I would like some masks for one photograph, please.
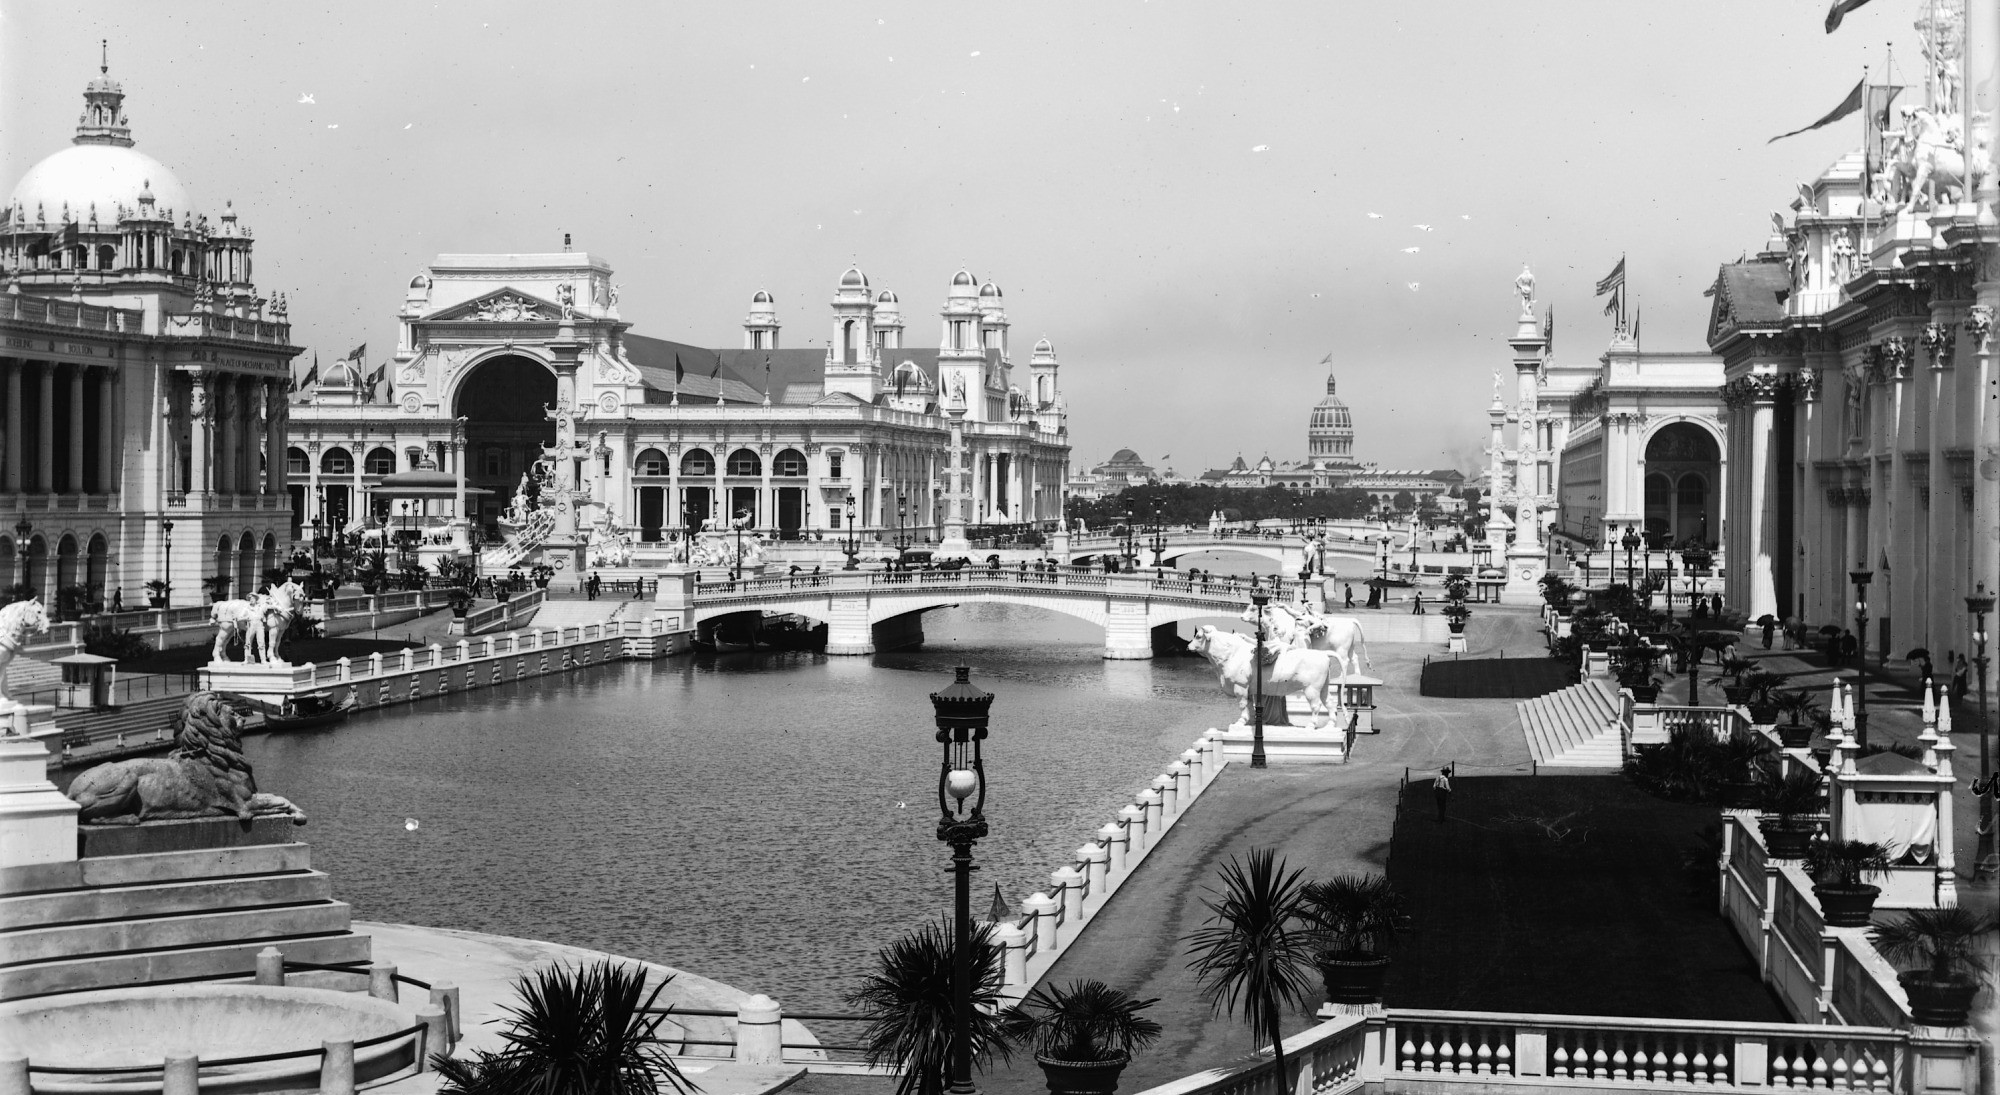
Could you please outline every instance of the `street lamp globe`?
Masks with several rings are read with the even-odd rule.
[[[983,815],[984,777],[981,744],[988,734],[990,711],[994,696],[970,682],[968,667],[958,666],[952,684],[930,696],[934,711],[937,741],[943,749],[938,786],[939,817],[936,838],[952,847],[954,891],[954,940],[951,976],[951,1026],[948,1065],[948,1091],[973,1091],[971,1031],[973,1019],[972,922],[969,895],[973,845],[989,831]]]

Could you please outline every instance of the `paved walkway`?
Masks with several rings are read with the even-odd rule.
[[[1273,847],[1293,866],[1316,878],[1347,870],[1382,870],[1386,862],[1397,791],[1407,768],[1421,773],[1455,761],[1464,775],[1530,771],[1530,756],[1512,700],[1431,699],[1417,695],[1416,682],[1430,645],[1373,645],[1374,673],[1389,684],[1377,692],[1379,735],[1358,740],[1353,761],[1345,765],[1282,765],[1257,771],[1233,762],[1049,972],[1049,983],[1094,978],[1143,996],[1162,998],[1149,1012],[1167,1029],[1164,1039],[1134,1061],[1119,1083],[1122,1091],[1137,1091],[1232,1061],[1254,1050],[1246,1024],[1238,1018],[1211,1016],[1179,942],[1207,917],[1202,897],[1224,860],[1255,847]],[[1522,654],[1541,646],[1533,611],[1482,607],[1468,633],[1473,655]],[[1009,1095],[1039,1095],[1045,1084],[1031,1056],[1020,1055],[980,1080],[981,1092]],[[1287,1035],[1313,1024],[1309,1015],[1286,1018]]]

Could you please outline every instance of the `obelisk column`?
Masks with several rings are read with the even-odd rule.
[[[1503,562],[1508,545],[1508,535],[1513,522],[1503,513],[1502,506],[1506,490],[1507,460],[1505,440],[1506,409],[1501,394],[1501,377],[1495,372],[1493,396],[1489,409],[1490,430],[1487,505],[1487,542],[1495,563]]]
[[[946,557],[969,556],[970,548],[965,532],[965,498],[963,484],[963,476],[965,471],[963,422],[967,412],[965,407],[961,405],[946,409],[950,419],[949,463],[947,469],[947,510],[942,539],[937,553]]]
[[[1536,416],[1539,376],[1547,345],[1533,308],[1535,280],[1525,264],[1515,284],[1522,305],[1514,335],[1509,339],[1517,381],[1517,423],[1515,461],[1516,500],[1515,542],[1506,552],[1507,583],[1502,592],[1503,603],[1533,605],[1541,602],[1540,580],[1546,571],[1546,561],[1541,541],[1537,471]]]
[[[1749,462],[1746,532],[1747,559],[1730,561],[1733,569],[1748,575],[1741,606],[1749,619],[1781,614],[1775,600],[1774,551],[1782,549],[1773,543],[1776,517],[1772,509],[1777,493],[1778,462],[1774,458],[1774,402],[1779,390],[1778,377],[1760,373],[1750,378],[1750,426],[1747,439]]]
[[[555,524],[543,550],[545,560],[560,572],[566,569],[574,580],[580,581],[584,570],[583,545],[577,533],[576,512],[577,491],[576,470],[577,450],[575,428],[577,377],[580,355],[587,345],[576,338],[574,326],[566,320],[560,327],[556,339],[548,343],[557,377],[556,407],[546,413],[556,424],[555,444],[547,449],[554,476]]]

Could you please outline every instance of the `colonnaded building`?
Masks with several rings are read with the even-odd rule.
[[[284,298],[260,296],[253,283],[252,235],[227,202],[212,221],[167,166],[135,149],[121,85],[104,71],[88,83],[72,145],[39,161],[18,181],[0,215],[0,373],[4,373],[4,441],[0,461],[0,585],[24,581],[46,598],[81,587],[83,599],[142,604],[144,582],[171,580],[175,604],[200,604],[201,578],[226,574],[237,590],[253,586],[261,570],[281,561],[293,522],[283,483],[272,474],[285,447],[289,363],[295,355]]]
[[[475,488],[466,511],[490,542],[503,534],[502,519],[557,433],[548,408],[557,403],[558,373],[575,378],[577,431],[591,460],[575,479],[595,510],[578,523],[647,543],[732,520],[782,540],[846,532],[940,541],[947,522],[948,456],[955,430],[963,437],[965,523],[1052,527],[1061,517],[1069,451],[1057,356],[1049,339],[1037,341],[1020,369],[1000,288],[960,269],[945,286],[937,348],[906,345],[899,298],[851,268],[838,277],[825,319],[826,348],[785,348],[775,300],[762,290],[752,297],[739,348],[715,348],[633,334],[608,261],[566,250],[547,254],[442,255],[409,282],[398,316],[399,338],[380,399],[353,361],[336,364],[293,405],[287,483],[301,523],[321,518],[345,526],[392,515],[391,500],[373,493],[385,475],[431,468]]]

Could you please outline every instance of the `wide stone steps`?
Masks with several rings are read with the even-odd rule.
[[[7,668],[5,675],[5,691],[11,696],[24,697],[33,692],[50,690],[59,687],[62,683],[61,669],[53,664],[23,655],[17,656]]]
[[[1619,768],[1623,762],[1619,703],[1603,683],[1593,679],[1517,704],[1523,730],[1537,765],[1548,767]]]
[[[531,626],[540,630],[571,628],[608,622],[621,613],[631,602],[619,599],[614,596],[595,600],[546,600],[535,613]]]
[[[244,976],[254,972],[257,951],[277,945],[289,960],[330,964],[369,960],[370,938],[352,933],[349,905],[333,899],[329,877],[311,869],[307,845],[293,843],[87,857],[68,867],[73,876],[57,877],[38,867],[7,873],[7,896],[0,898],[0,1000],[162,981]]]
[[[142,739],[151,739],[169,728],[173,717],[185,704],[187,694],[149,697],[108,711],[90,711],[82,709],[59,709],[54,719],[67,736],[82,734],[91,742],[113,740],[121,731],[134,743]]]

